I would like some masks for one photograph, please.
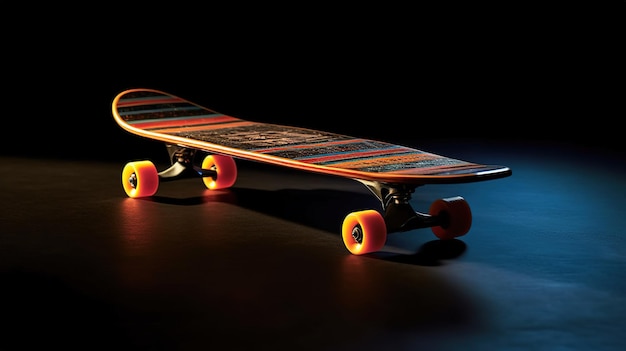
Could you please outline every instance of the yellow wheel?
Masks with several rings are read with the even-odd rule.
[[[354,255],[360,255],[373,252],[378,251],[385,245],[387,233],[385,223],[381,214],[374,210],[365,210],[351,213],[344,219],[342,227],[342,236],[345,247]]]
[[[122,183],[124,190],[129,197],[133,198],[146,197],[154,195],[158,188],[159,182],[159,178],[157,170],[154,164],[150,161],[137,161],[127,163],[123,169],[122,174]]]
[[[202,169],[208,169],[216,171],[216,177],[203,177],[203,182],[208,189],[213,190],[228,188],[234,184],[237,178],[237,168],[234,160],[232,157],[219,155],[210,155],[205,157],[202,164]]]
[[[431,227],[434,234],[441,239],[450,239],[464,235],[469,231],[472,223],[472,216],[470,208],[467,202],[464,198],[459,196],[449,198],[436,200],[430,207],[429,214],[433,216],[440,216],[444,218],[445,225]]]

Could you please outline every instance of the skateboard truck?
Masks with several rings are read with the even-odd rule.
[[[384,214],[384,219],[388,233],[397,232],[404,232],[416,229],[438,226],[445,227],[448,225],[449,219],[447,212],[443,211],[435,215],[428,214],[415,211],[409,202],[412,194],[418,186],[405,184],[392,184],[373,181],[359,180],[380,200]]]
[[[471,211],[466,201],[460,196],[436,200],[431,205],[428,214],[415,211],[410,204],[411,195],[419,184],[400,184],[356,179],[367,187],[381,202],[384,215],[375,210],[365,210],[349,213],[345,218],[342,225],[342,238],[347,249],[354,254],[359,255],[381,250],[385,244],[388,233],[409,231],[415,229],[430,227],[434,234],[441,239],[451,239],[465,234],[469,231],[471,224]]]
[[[470,208],[466,200],[459,196],[435,200],[431,205],[428,214],[415,211],[409,203],[412,194],[419,185],[415,184],[406,184],[388,183],[364,180],[358,180],[368,188],[381,202],[384,215],[375,210],[368,210],[353,212],[347,215],[342,225],[342,237],[347,249],[354,254],[361,254],[380,250],[385,245],[387,233],[411,231],[410,230],[430,227],[434,234],[441,239],[452,239],[466,234],[471,227],[472,217]]]
[[[217,171],[214,169],[205,169],[198,166],[195,162],[194,163],[197,151],[195,150],[171,144],[166,145],[171,162],[171,166],[168,168],[158,173],[160,180],[165,181],[169,181],[187,177],[198,177],[196,176],[217,178]]]
[[[231,157],[217,154],[213,155],[207,154],[203,151],[197,152],[196,150],[177,145],[166,144],[172,165],[159,173],[154,163],[148,160],[130,162],[125,165],[122,171],[122,185],[127,195],[132,198],[147,197],[155,194],[161,181],[169,181],[189,177],[201,177],[206,187],[211,190],[223,189],[230,187],[235,183],[237,176],[237,170],[235,162]],[[198,166],[198,156],[203,156],[202,162]]]

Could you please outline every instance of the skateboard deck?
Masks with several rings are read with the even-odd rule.
[[[170,94],[152,89],[130,89],[117,94],[112,103],[112,113],[115,120],[126,131],[144,137],[164,142],[168,147],[172,164],[170,168],[158,173],[153,163],[147,160],[131,162],[124,168],[121,180],[128,197],[152,196],[156,191],[160,180],[169,180],[192,174],[200,176],[208,189],[229,188],[236,180],[236,159],[260,162],[306,171],[354,179],[366,185],[383,203],[384,215],[374,210],[362,211],[347,217],[342,228],[344,241],[348,250],[354,254],[363,254],[381,249],[387,233],[431,226],[438,238],[447,239],[465,234],[471,223],[471,211],[463,198],[455,197],[434,202],[428,215],[411,210],[408,200],[416,187],[428,184],[462,183],[495,179],[509,176],[512,172],[508,167],[473,163],[387,142],[298,127],[250,121],[223,114]],[[455,213],[457,221],[451,221],[451,213]]]

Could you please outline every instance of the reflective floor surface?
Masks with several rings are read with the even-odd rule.
[[[0,268],[3,334],[0,340],[1,350],[18,350],[37,346],[88,349],[194,350],[198,349],[435,350],[622,350],[625,346],[623,317],[626,313],[626,217],[623,212],[626,189],[624,158],[615,151],[557,144],[483,143],[467,142],[431,144],[427,150],[477,162],[503,164],[513,168],[512,177],[479,183],[429,186],[417,189],[411,202],[417,210],[425,211],[436,198],[458,195],[465,197],[473,211],[473,227],[467,235],[448,242],[438,241],[428,228],[390,235],[381,253],[353,257],[344,247],[340,235],[341,220],[350,210],[381,207],[377,199],[359,182],[240,162],[239,180],[232,189],[210,192],[198,178],[164,183],[152,199],[127,199],[119,182],[123,162],[3,156],[0,166]]]

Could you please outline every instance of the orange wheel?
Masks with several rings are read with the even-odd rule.
[[[470,208],[467,202],[464,198],[458,196],[449,198],[436,200],[431,206],[429,211],[430,215],[437,216],[444,216],[446,224],[440,226],[436,226],[431,228],[434,234],[441,239],[450,239],[464,235],[469,231],[472,223],[472,216]]]
[[[146,197],[154,195],[158,188],[159,182],[159,178],[157,170],[154,164],[150,161],[137,161],[127,163],[123,169],[122,174],[122,183],[124,190],[129,197],[133,198]]]
[[[351,213],[344,219],[342,227],[342,236],[345,247],[354,255],[360,255],[373,252],[378,251],[385,245],[387,233],[386,230],[386,225],[381,214],[374,210],[365,210]]]
[[[232,157],[219,155],[210,155],[205,157],[202,164],[202,168],[216,171],[216,177],[203,177],[203,182],[208,189],[214,190],[228,188],[234,184],[237,178],[237,168],[234,160]]]

